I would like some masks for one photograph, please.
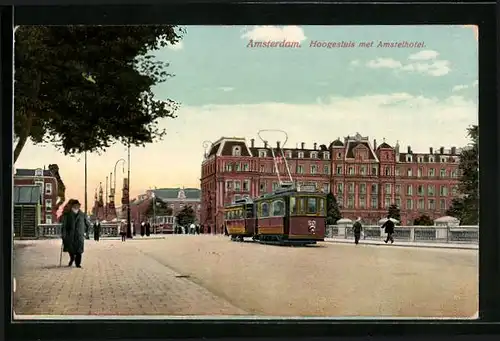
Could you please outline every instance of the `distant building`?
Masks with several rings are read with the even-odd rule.
[[[139,195],[136,200],[131,201],[131,218],[135,221],[141,221],[145,219],[145,215],[153,199],[153,192],[157,199],[167,203],[172,210],[174,216],[186,206],[191,206],[195,211],[198,223],[200,221],[201,199],[201,193],[200,189],[194,188],[161,188],[159,189],[155,189],[147,190],[146,193]]]
[[[13,194],[14,211],[13,222],[13,231],[16,238],[33,238],[37,237],[37,226],[42,222],[41,218],[42,206],[42,194],[40,186],[36,185],[22,185],[16,186],[15,184]]]
[[[60,206],[64,201],[64,185],[59,174],[59,169],[57,165],[50,165],[48,169],[16,169],[14,176],[14,186],[31,186],[35,185],[39,186],[41,195],[41,202],[40,223],[51,224],[57,222],[57,212]]]
[[[282,152],[287,161],[294,181],[300,184],[314,184],[320,190],[333,193],[336,197],[344,217],[353,219],[359,216],[367,223],[376,224],[380,218],[386,216],[390,205],[395,203],[401,210],[402,224],[411,225],[414,219],[423,214],[429,215],[433,219],[443,216],[457,193],[459,157],[461,150],[453,147],[446,151],[444,147],[434,149],[430,147],[429,152],[414,152],[409,145],[406,151],[401,151],[398,143],[392,146],[385,142],[377,146],[376,140],[371,143],[367,137],[357,134],[333,141],[329,146],[314,143],[312,148],[306,148],[305,142],[295,147],[285,147]],[[273,162],[273,151],[277,157],[282,148],[280,144],[256,146],[253,138],[249,145],[244,138],[231,138],[223,137],[213,143],[201,166],[201,224],[210,225],[212,232],[222,233],[223,215],[224,206],[242,197],[255,197],[271,192],[279,186]],[[278,157],[280,175],[286,174],[285,163]]]

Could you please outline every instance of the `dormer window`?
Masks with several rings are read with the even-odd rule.
[[[406,162],[412,162],[412,156],[411,155],[407,155],[406,158]]]
[[[418,160],[418,163],[422,163],[424,160],[422,156],[419,156],[417,160]]]
[[[440,160],[441,163],[443,163],[447,162],[446,157],[441,157]]]
[[[239,146],[234,146],[232,150],[232,156],[241,156],[241,147]]]
[[[298,158],[304,158],[304,152],[298,152]]]
[[[310,158],[314,159],[318,158],[318,153],[316,152],[311,152],[310,154]]]
[[[330,153],[328,152],[323,152],[323,159],[325,160],[329,160],[330,158]]]
[[[433,163],[434,161],[435,163],[435,160],[433,156],[430,156],[429,158],[429,162]]]
[[[259,157],[267,157],[267,151],[265,150],[259,150]]]
[[[286,151],[285,156],[287,157],[285,158],[291,159],[292,157],[292,151]]]

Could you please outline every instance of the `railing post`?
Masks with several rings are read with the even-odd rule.
[[[449,225],[447,223],[446,228],[446,242],[449,243],[450,241],[450,237],[451,229]]]
[[[415,242],[415,227],[411,227],[410,230],[410,242]]]

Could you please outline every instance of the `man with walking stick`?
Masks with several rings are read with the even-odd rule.
[[[72,199],[68,202],[68,206],[72,209],[69,211],[64,213],[61,226],[62,246],[60,258],[60,263],[62,266],[62,252],[68,252],[70,259],[68,266],[72,266],[73,262],[77,268],[81,268],[82,255],[84,251],[84,243],[89,227],[89,223],[85,214],[80,209],[80,204],[78,200]]]

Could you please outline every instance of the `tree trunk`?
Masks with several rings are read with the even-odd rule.
[[[32,125],[33,121],[33,114],[31,113],[27,113],[27,119],[26,124],[23,130],[19,136],[18,137],[19,139],[14,150],[14,157],[13,164],[15,164],[23,149],[28,139]]]

